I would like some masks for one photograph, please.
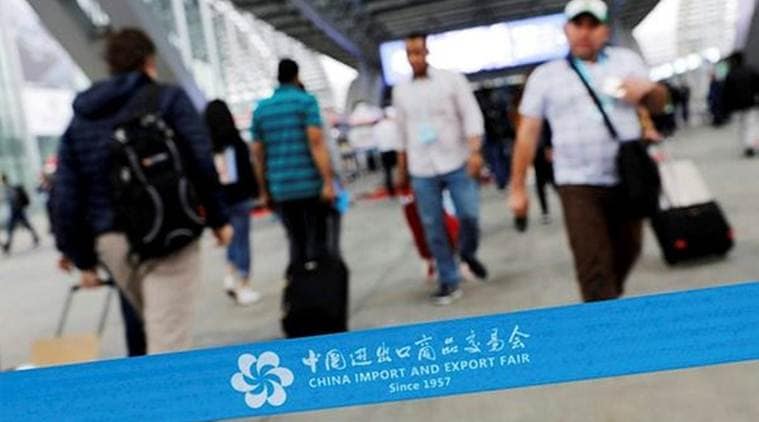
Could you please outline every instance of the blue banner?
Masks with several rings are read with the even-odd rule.
[[[759,282],[604,302],[379,329],[294,340],[286,340],[0,374],[0,420],[201,420],[268,415],[469,393],[694,367],[759,359]]]

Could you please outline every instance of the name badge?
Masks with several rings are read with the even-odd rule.
[[[435,128],[431,124],[427,123],[420,123],[417,127],[417,137],[419,142],[424,145],[430,145],[435,143],[438,139],[438,134]]]
[[[214,162],[219,178],[220,185],[230,185],[238,182],[238,178],[236,158],[234,147],[228,147],[221,153],[214,154]]]

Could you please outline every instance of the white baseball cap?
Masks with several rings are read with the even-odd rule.
[[[606,23],[608,18],[608,8],[605,2],[601,0],[572,0],[566,5],[564,13],[566,17],[570,21],[582,14],[588,14],[594,17],[603,23]]]

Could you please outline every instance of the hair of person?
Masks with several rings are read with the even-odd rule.
[[[423,32],[412,32],[405,36],[405,40],[410,41],[408,40],[422,39],[426,45],[428,34]]]
[[[413,40],[419,38],[426,40],[429,35],[425,32],[413,31],[415,32],[410,32],[405,38],[408,40]]]
[[[106,41],[105,54],[105,60],[109,68],[110,74],[117,74],[141,70],[144,66],[148,58],[156,54],[156,49],[155,45],[148,35],[142,30],[134,28],[125,28],[108,34]]]
[[[227,104],[221,100],[217,99],[208,103],[205,110],[204,115],[212,143],[213,150],[217,153],[222,151],[227,147],[237,142],[243,142],[231,112]]]
[[[297,78],[299,71],[299,66],[294,60],[287,58],[280,60],[278,67],[278,80],[280,84],[291,84],[295,82]]]
[[[608,20],[601,20],[590,12],[583,12],[570,19],[569,22],[574,23],[580,22],[578,21],[582,19],[582,18],[587,17],[598,23],[599,25],[603,26],[607,26],[609,25]]]

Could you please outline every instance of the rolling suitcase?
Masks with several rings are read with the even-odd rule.
[[[319,257],[313,261],[292,263],[287,270],[287,280],[282,301],[283,316],[281,320],[282,329],[288,338],[292,338],[348,331],[349,297],[349,271],[339,252],[339,245],[329,239],[338,237],[340,213],[330,212],[327,219],[328,239],[327,250]]]
[[[651,223],[662,252],[664,260],[671,265],[681,262],[711,256],[724,256],[734,245],[733,232],[718,203],[713,199],[696,167],[690,160],[669,160],[658,164],[662,183],[662,197],[660,203],[660,210],[652,216]]]
[[[288,272],[289,278],[283,296],[283,308],[282,329],[288,338],[293,338],[341,332],[348,331],[348,311],[349,271],[343,260],[339,257],[334,255],[326,255],[316,261],[295,264]]]
[[[30,363],[35,366],[44,366],[91,361],[97,359],[100,355],[100,342],[105,326],[106,319],[108,315],[112,298],[116,289],[115,283],[109,280],[101,284],[109,290],[106,294],[105,301],[95,333],[73,334],[63,334],[73,298],[77,292],[83,288],[79,285],[73,285],[68,292],[56,332],[54,337],[36,340],[32,345]]]

